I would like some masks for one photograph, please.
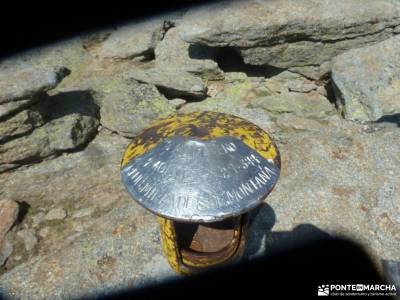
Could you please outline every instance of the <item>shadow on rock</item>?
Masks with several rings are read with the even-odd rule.
[[[382,260],[383,269],[387,279],[390,284],[394,284],[396,286],[396,290],[399,291],[400,289],[400,261],[386,260]]]
[[[382,117],[375,121],[375,123],[392,123],[397,125],[397,127],[400,127],[400,113],[396,113],[396,114],[382,116]]]
[[[271,234],[271,231],[275,223],[276,217],[272,207],[264,203],[256,208],[256,209],[249,213],[249,226],[247,236],[246,246],[244,256],[246,258],[250,257],[258,253],[263,247],[262,243],[265,237]]]
[[[252,258],[253,256],[271,252],[275,252],[284,249],[288,249],[293,245],[297,245],[317,240],[331,237],[328,233],[311,224],[301,224],[297,226],[291,231],[272,232],[272,229],[276,220],[276,216],[272,208],[267,204],[263,203],[254,211],[250,213],[249,227],[248,232],[246,250],[245,248],[244,258],[247,259]]]
[[[62,92],[48,98],[46,108],[49,112],[49,122],[69,115],[75,114],[83,116],[93,117],[99,119],[99,112],[100,108],[95,102],[93,97],[90,91],[84,91],[79,90],[75,91]]]

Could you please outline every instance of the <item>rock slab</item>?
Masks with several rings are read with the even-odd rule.
[[[45,92],[56,87],[61,80],[66,76],[70,74],[70,71],[64,67],[43,68],[33,67],[26,67],[15,69],[7,69],[0,73],[0,104],[12,101],[29,98],[41,92]]]
[[[311,0],[257,1],[240,1],[219,3],[211,7],[205,6],[199,9],[193,9],[186,14],[180,28],[181,37],[189,43],[205,45],[211,47],[231,47],[237,50],[243,57],[245,63],[253,65],[262,65],[266,64],[281,68],[299,67],[303,68],[321,65],[346,50],[381,41],[392,36],[396,33],[394,29],[400,24],[400,2],[388,0],[377,1],[371,0],[340,0],[336,1],[324,0]]]
[[[332,70],[332,80],[336,97],[337,105],[346,119],[364,121],[375,121],[385,115],[392,115],[400,112],[400,35],[374,45],[351,50],[342,54],[335,58]]]

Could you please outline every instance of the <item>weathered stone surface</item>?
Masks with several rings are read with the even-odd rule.
[[[102,58],[112,58],[129,59],[141,56],[144,57],[151,54],[156,46],[161,40],[168,29],[173,25],[172,21],[165,20],[160,18],[154,18],[156,19],[151,19],[134,24],[129,24],[122,26],[115,31],[104,41],[99,51],[99,56]]]
[[[284,129],[288,128],[292,128],[296,130],[320,130],[321,126],[321,124],[318,120],[314,120],[309,118],[298,116],[294,114],[289,113],[285,113],[278,116],[276,121],[276,125]]]
[[[171,104],[177,109],[181,108],[181,107],[185,104],[188,102],[184,99],[179,98],[175,98],[170,100],[169,101],[170,105]]]
[[[400,111],[400,37],[395,37],[374,45],[357,49],[353,49],[338,56],[334,61],[332,72],[332,77],[337,103],[344,117],[351,120],[374,121],[385,115],[399,113]]]
[[[200,102],[186,104],[180,111],[187,112],[199,110],[209,110],[235,114],[252,119],[254,118],[253,114],[259,114],[261,109],[274,113],[293,113],[299,116],[306,116],[323,117],[327,115],[335,113],[334,107],[327,98],[321,95],[317,90],[317,86],[300,75],[288,71],[264,81],[253,80],[245,76],[238,78],[239,82],[231,80],[212,97]],[[229,78],[233,76],[228,73],[226,73]]]
[[[29,262],[20,265],[2,276],[0,285],[8,294],[24,298],[33,297],[37,299],[52,298],[66,298],[88,296],[95,296],[97,292],[108,293],[116,288],[139,287],[145,284],[156,283],[169,276],[176,276],[161,253],[157,222],[155,217],[146,212],[132,202],[118,207],[109,213],[98,219],[97,223],[75,237],[73,241],[62,241],[57,250],[52,253],[41,255]]]
[[[155,63],[157,67],[162,68],[172,66],[177,69],[188,72],[192,74],[197,75],[205,79],[214,80],[223,79],[223,73],[219,68],[217,63],[211,59],[215,59],[215,54],[213,50],[205,47],[191,47],[190,44],[182,40],[180,36],[177,28],[171,28],[166,34],[163,40],[159,43],[155,49]]]
[[[96,92],[96,99],[101,102],[101,122],[104,127],[128,137],[132,137],[146,127],[153,120],[170,115],[175,113],[175,109],[164,96],[160,94],[155,86],[150,84],[139,83],[134,80],[120,79],[122,80],[114,80],[113,86],[107,85],[109,88],[101,88],[101,91]]]
[[[396,207],[399,202],[399,195],[396,191],[400,178],[397,170],[399,162],[397,158],[400,150],[395,141],[398,137],[399,129],[375,125],[374,130],[365,131],[360,127],[342,121],[336,116],[327,118],[328,123],[320,122],[320,126],[311,130],[287,130],[279,131],[274,135],[278,142],[283,166],[280,180],[274,190],[266,200],[270,208],[262,211],[252,229],[256,232],[264,232],[261,245],[265,252],[273,248],[274,244],[286,236],[294,236],[293,227],[302,224],[311,224],[329,233],[347,236],[361,243],[379,264],[379,258],[400,260],[399,221],[399,211]],[[273,226],[272,233],[268,230]]]
[[[312,81],[304,77],[299,74],[288,71],[283,71],[277,75],[270,78],[266,79],[266,87],[274,92],[279,93],[290,92],[307,93],[312,91],[317,90],[318,86]]]
[[[39,255],[29,260],[23,259],[14,263],[19,265],[1,276],[1,290],[11,295],[18,295],[23,298],[76,297],[129,286],[137,287],[175,275],[162,255],[158,233],[159,227],[156,217],[135,203],[126,192],[120,180],[119,165],[122,153],[130,141],[103,129],[92,143],[82,151],[58,157],[9,174],[0,174],[0,194],[5,197],[25,198],[31,207],[24,219],[29,224],[41,207],[47,207],[53,204],[64,207],[69,207],[68,211],[72,216],[82,214],[82,209],[92,208],[92,217],[68,218],[58,223],[47,223],[43,221],[37,229],[37,233],[48,227],[45,239],[40,240],[36,247]],[[25,189],[20,189],[20,182],[25,182]],[[15,277],[26,277],[17,282]]]
[[[130,199],[120,181],[119,172],[119,165],[122,154],[130,141],[116,134],[111,134],[108,130],[102,129],[96,137],[86,148],[79,152],[67,153],[52,160],[46,160],[38,164],[33,165],[28,168],[22,168],[15,172],[0,174],[0,194],[2,198],[15,199],[23,199],[31,206],[24,221],[33,226],[32,220],[39,227],[46,226],[45,215],[49,207],[61,207],[67,210],[70,215],[83,208],[94,207],[96,218],[103,210],[107,211],[117,204]],[[19,185],[24,181],[24,189]],[[62,222],[67,222],[68,217]]]
[[[32,218],[31,227],[35,228],[39,226],[42,221],[44,221],[44,219],[46,215],[44,212],[41,211],[36,214],[37,215],[32,216]]]
[[[29,98],[39,93],[47,91],[57,86],[57,84],[66,76],[71,72],[65,67],[42,68],[34,67],[26,67],[24,68],[17,68],[16,70],[10,69],[6,69],[0,73],[0,104],[12,101]]]
[[[6,140],[26,134],[30,132],[35,128],[40,126],[44,124],[47,116],[47,113],[41,110],[42,106],[36,105],[37,106],[32,106],[28,109],[20,112],[14,116],[11,117],[0,123],[0,142],[4,142]]]
[[[284,1],[242,1],[219,3],[212,7],[206,6],[200,9],[194,9],[188,13],[180,27],[182,38],[186,41],[214,47],[233,47],[239,50],[246,63],[256,65],[267,64],[282,68],[319,65],[348,49],[376,42],[390,37],[393,33],[393,28],[400,24],[400,5],[397,1],[349,0],[333,1],[325,0],[321,1],[309,0],[296,1],[292,0]]]
[[[94,212],[94,208],[92,207],[87,207],[89,208],[84,208],[76,211],[73,215],[72,217],[75,218],[81,218],[91,216]]]
[[[0,200],[0,243],[1,245],[2,241],[6,234],[8,232],[15,222],[17,220],[19,209],[18,203],[12,200],[6,199],[2,199],[4,200]]]
[[[250,108],[261,108],[271,112],[282,113],[293,113],[297,115],[304,116],[322,116],[334,113],[334,108],[328,99],[316,92],[311,92],[307,94],[301,93],[282,93],[282,94],[256,98],[250,102]]]
[[[233,114],[248,119],[265,128],[269,128],[273,125],[270,119],[262,110],[250,108],[249,103],[255,98],[272,94],[269,90],[262,86],[257,82],[252,82],[248,77],[239,77],[243,79],[239,82],[235,82],[227,84],[217,93],[212,97],[208,97],[204,100],[200,102],[191,102],[184,105],[178,112],[185,113],[196,111],[213,111]]]
[[[201,98],[205,97],[207,89],[201,79],[187,72],[171,67],[160,68],[156,67],[148,69],[134,69],[126,74],[125,75],[127,79],[134,79],[140,82],[149,83],[155,85],[164,94],[169,98],[182,97],[190,97]]]
[[[47,130],[49,141],[49,145],[50,149],[56,153],[59,152],[73,150],[81,147],[85,145],[95,136],[97,132],[97,128],[99,124],[99,120],[92,116],[86,116],[77,114],[75,115],[70,115],[66,116],[59,120],[49,123]]]
[[[10,168],[14,168],[20,165],[39,161],[50,156],[56,156],[65,151],[72,150],[84,146],[87,142],[93,138],[97,131],[97,127],[99,123],[98,116],[98,107],[94,104],[90,94],[83,92],[78,91],[74,92],[61,94],[48,98],[46,103],[49,114],[49,122],[42,126],[36,129],[31,134],[10,141],[0,145],[0,169],[4,171]]]
[[[50,227],[43,227],[38,233],[39,237],[43,238],[43,239],[47,237],[49,235],[50,231]]]
[[[35,97],[28,99],[21,100],[4,103],[5,104],[0,104],[0,120],[3,120],[12,115],[38,101],[44,96],[40,94],[40,97]]]
[[[13,251],[13,246],[11,242],[7,239],[5,240],[0,242],[0,267],[3,266],[6,261]]]
[[[0,145],[0,165],[6,168],[7,171],[7,165],[11,163],[11,166],[17,166],[21,165],[25,163],[34,162],[38,161],[52,154],[52,151],[49,147],[49,141],[47,132],[46,127],[41,127],[34,131],[30,135],[15,139],[10,141],[4,144]]]

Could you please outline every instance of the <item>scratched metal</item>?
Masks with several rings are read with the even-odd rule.
[[[244,213],[257,205],[267,196],[274,186],[279,176],[280,170],[273,162],[264,158],[237,138],[231,137],[222,137],[207,141],[198,140],[194,138],[175,137],[166,140],[148,152],[131,161],[121,170],[123,183],[131,196],[142,205],[157,215],[176,220],[196,222],[212,222],[221,220],[230,216],[234,216]]]

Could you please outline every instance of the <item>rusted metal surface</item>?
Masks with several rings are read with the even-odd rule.
[[[195,232],[187,232],[188,225],[184,224],[175,223],[175,227],[177,230],[177,235],[181,253],[183,262],[187,265],[195,267],[198,266],[211,266],[227,260],[236,252],[240,242],[242,222],[242,217],[231,218],[231,219],[209,224],[196,224]],[[187,244],[179,242],[183,237],[191,241]]]

